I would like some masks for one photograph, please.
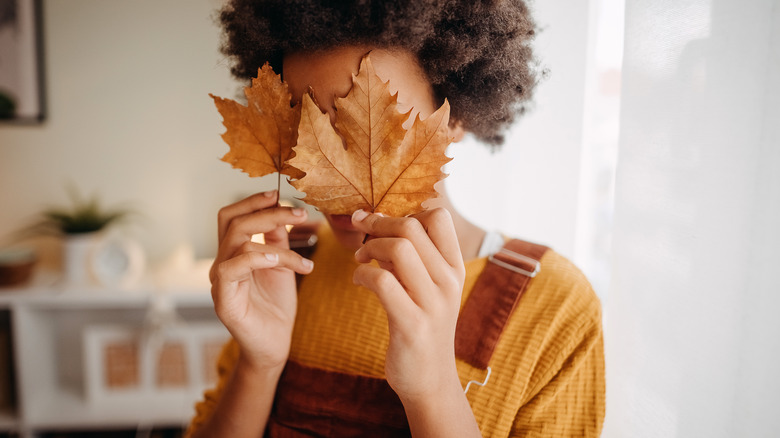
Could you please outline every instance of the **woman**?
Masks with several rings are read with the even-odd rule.
[[[301,225],[308,219],[304,209],[277,207],[275,192],[259,193],[219,211],[219,251],[210,275],[216,312],[233,337],[220,358],[220,382],[197,407],[198,412],[187,434],[194,437],[239,436],[599,436],[604,413],[604,371],[599,302],[583,275],[560,255],[541,246],[514,241],[509,247],[527,257],[505,268],[489,262],[485,256],[500,250],[505,240],[466,221],[453,207],[440,186],[441,196],[429,202],[425,212],[402,219],[357,211],[351,216],[328,216],[311,260],[290,251],[287,225]],[[347,95],[362,58],[369,53],[377,73],[398,95],[399,106],[427,118],[446,98],[452,106],[449,135],[457,141],[468,131],[491,146],[503,143],[502,133],[529,100],[536,79],[530,45],[535,30],[526,5],[520,1],[456,2],[270,2],[232,1],[220,15],[227,37],[224,51],[235,59],[234,74],[250,78],[267,61],[280,73],[297,101],[309,89],[320,108],[337,121],[334,99]],[[265,245],[251,243],[251,235],[264,233]]]

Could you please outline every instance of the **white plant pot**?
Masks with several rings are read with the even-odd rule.
[[[102,233],[98,232],[92,232],[88,233],[74,234],[65,236],[63,246],[63,281],[66,288],[93,287],[98,284],[92,272],[91,266],[91,262],[94,252],[99,245],[102,239]]]

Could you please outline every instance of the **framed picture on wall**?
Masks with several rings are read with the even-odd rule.
[[[44,116],[43,64],[41,0],[0,0],[0,121],[29,122],[43,121]]]

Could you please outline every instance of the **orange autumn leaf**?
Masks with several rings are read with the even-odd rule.
[[[244,89],[248,105],[244,106],[230,99],[221,98],[210,94],[218,110],[223,117],[223,122],[226,132],[221,136],[231,149],[221,159],[253,177],[266,175],[276,172],[296,178],[303,176],[300,171],[290,166],[287,162],[293,154],[292,149],[297,139],[297,128],[300,116],[300,105],[291,106],[291,96],[286,83],[282,82],[280,76],[275,74],[267,63],[258,72],[258,76],[252,80],[251,86]]]
[[[347,97],[336,99],[336,123],[334,128],[328,115],[321,112],[309,95],[304,94],[295,155],[290,161],[291,165],[305,172],[305,176],[290,183],[298,190],[307,193],[303,200],[328,214],[349,214],[359,209],[395,216],[404,216],[422,211],[423,201],[438,196],[433,184],[446,177],[440,168],[451,159],[444,153],[451,140],[448,133],[449,105],[446,101],[440,108],[424,120],[416,117],[409,131],[402,127],[409,115],[398,111],[397,96],[390,93],[388,85],[377,76],[368,56],[363,58],[358,75],[353,77],[353,85]]]

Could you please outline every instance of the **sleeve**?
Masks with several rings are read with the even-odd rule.
[[[223,347],[216,364],[218,377],[217,383],[215,387],[204,392],[204,398],[195,404],[195,415],[191,420],[184,437],[188,438],[211,417],[216,408],[217,404],[238,360],[240,352],[238,344],[231,338]]]
[[[596,437],[600,435],[605,413],[605,375],[603,337],[599,311],[599,316],[578,331],[581,335],[568,356],[564,355],[560,366],[546,374],[553,377],[517,412],[510,436],[515,437]]]

